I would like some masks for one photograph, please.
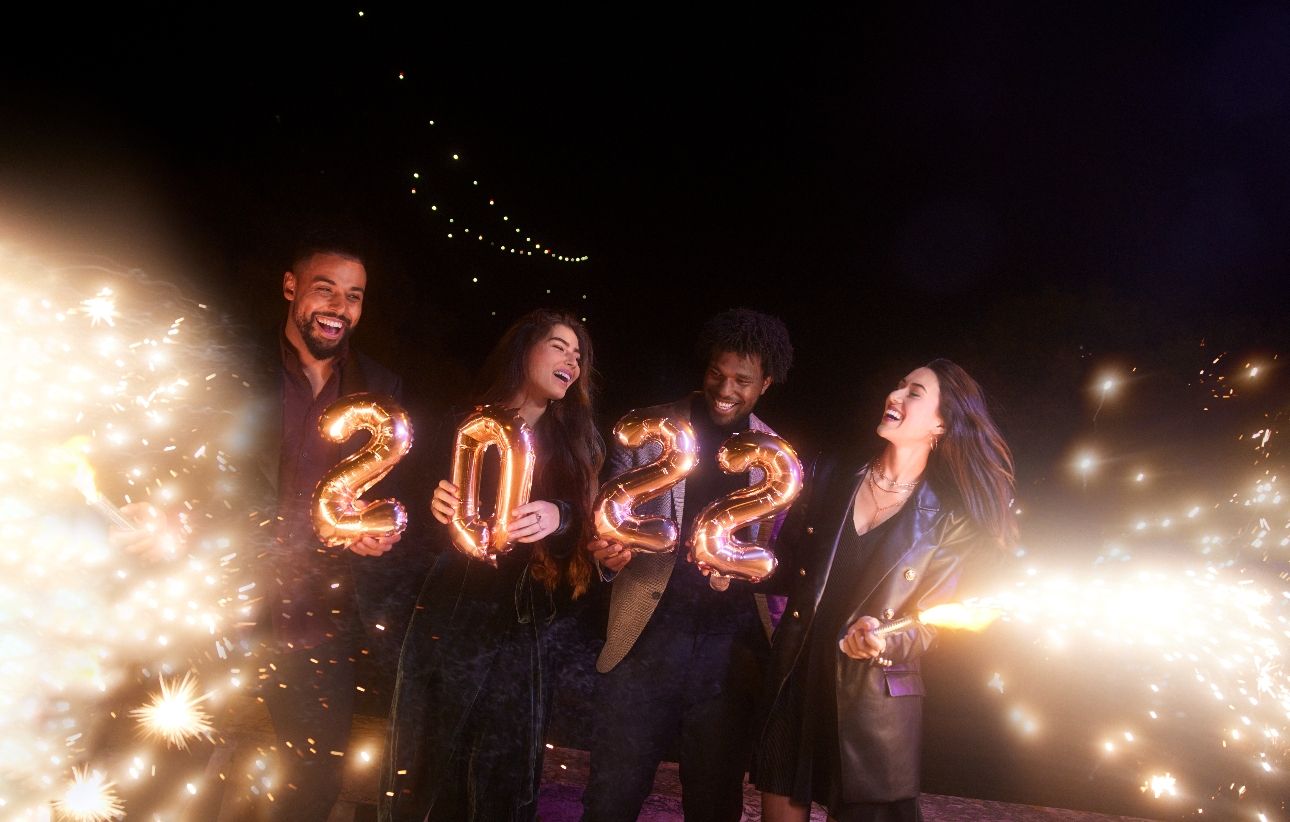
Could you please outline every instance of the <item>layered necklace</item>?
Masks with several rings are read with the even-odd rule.
[[[869,531],[875,527],[882,512],[899,506],[906,501],[907,496],[919,483],[918,479],[911,483],[902,483],[892,480],[883,473],[880,463],[876,459],[868,476],[868,485],[876,510],[869,524]],[[895,502],[884,506],[879,504],[876,491],[897,495]],[[893,487],[884,487],[878,484],[879,479],[885,484]]]

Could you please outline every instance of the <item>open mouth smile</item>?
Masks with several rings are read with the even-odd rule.
[[[323,335],[329,338],[339,338],[344,332],[346,325],[344,321],[332,317],[317,315],[314,318],[316,323]]]
[[[570,372],[563,369],[554,371],[554,376],[566,386],[570,384],[573,380]]]
[[[891,422],[899,422],[904,418],[897,408],[889,405],[883,415],[883,420]]]
[[[728,401],[716,400],[714,402],[714,406],[718,412],[723,414],[728,413],[734,409],[737,405],[737,403]]]

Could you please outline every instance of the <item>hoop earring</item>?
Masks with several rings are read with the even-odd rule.
[[[935,451],[939,442],[939,438],[934,435],[930,438],[931,440],[931,450]]]

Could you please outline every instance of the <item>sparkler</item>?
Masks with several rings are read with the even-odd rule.
[[[0,249],[0,302],[9,307],[0,320],[0,559],[0,813],[5,818],[36,818],[54,808],[61,818],[89,821],[117,817],[132,800],[111,787],[155,778],[108,743],[118,726],[124,736],[128,713],[110,714],[118,687],[192,669],[205,670],[243,649],[228,634],[259,594],[242,579],[246,520],[253,509],[242,503],[238,457],[221,450],[235,409],[249,394],[218,317],[165,284],[102,269],[53,270]],[[82,515],[81,501],[118,528],[140,528],[119,513],[110,496],[165,509],[177,550],[171,559],[153,564],[109,546],[102,523]],[[193,704],[197,683],[162,680],[161,691],[140,714],[159,742],[178,746],[209,729],[210,717]]]
[[[73,471],[72,485],[85,497],[86,503],[111,524],[121,529],[131,531],[139,529],[137,525],[123,516],[120,512],[104,495],[97,491],[94,480],[94,472],[84,454],[88,449],[89,437],[78,436],[67,442],[60,453],[71,464]]]
[[[169,745],[182,749],[187,749],[189,740],[208,735],[213,729],[210,716],[200,706],[210,695],[198,696],[198,681],[190,674],[186,674],[181,682],[160,677],[160,692],[153,695],[149,703],[141,708],[131,711],[131,716],[137,718],[145,734],[163,740]]]
[[[974,607],[958,603],[948,603],[933,607],[921,613],[910,615],[886,622],[872,632],[876,636],[885,636],[898,632],[916,624],[970,631],[982,631],[1000,616],[997,610],[986,607]]]

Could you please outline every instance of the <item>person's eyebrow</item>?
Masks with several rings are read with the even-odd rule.
[[[558,341],[562,343],[567,347],[573,350],[574,354],[580,354],[580,351],[576,345],[553,333],[550,338],[552,340]]]
[[[330,278],[319,274],[314,281],[315,283],[322,282],[333,286],[337,286],[336,282]],[[351,286],[348,290],[351,292],[355,292],[364,293],[364,288],[360,286]]]
[[[912,382],[914,383],[910,383],[910,386],[920,388],[926,392],[927,390],[925,386],[916,382]]]

